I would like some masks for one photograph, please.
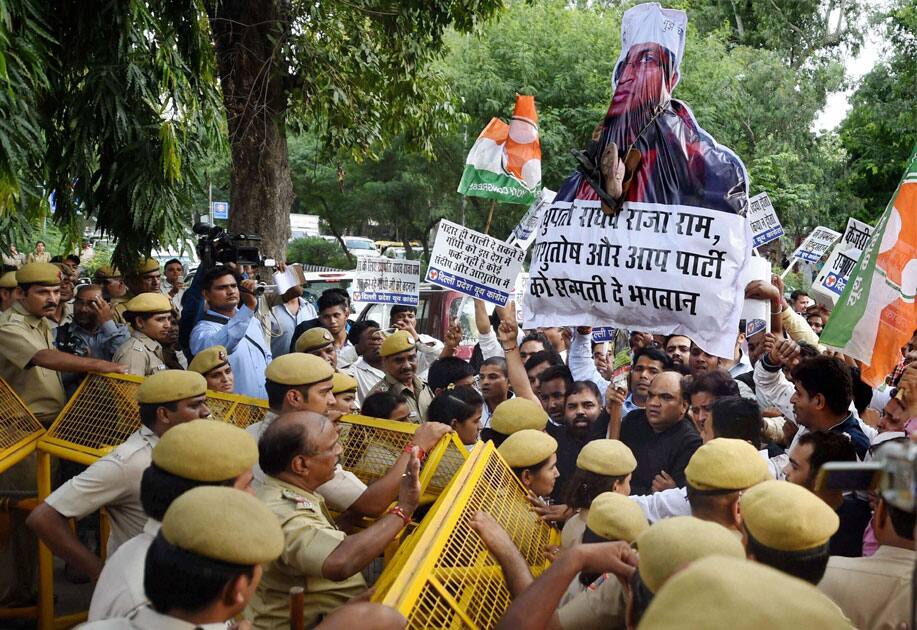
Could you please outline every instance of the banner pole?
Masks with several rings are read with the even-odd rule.
[[[489,234],[489,230],[491,225],[492,220],[496,201],[497,200],[493,199],[489,209],[489,212],[485,228],[483,234]]]
[[[781,280],[785,278],[790,272],[795,265],[797,261],[796,257],[790,261],[790,263],[786,269],[781,275]]]

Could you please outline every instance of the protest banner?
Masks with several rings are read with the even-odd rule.
[[[521,325],[524,320],[525,300],[525,294],[527,290],[529,275],[527,272],[520,272],[517,276],[514,285],[513,298],[515,305],[516,316],[517,324]]]
[[[749,198],[749,208],[746,215],[752,234],[752,247],[757,248],[779,238],[785,234],[775,210],[766,191]]]
[[[820,342],[861,362],[861,380],[874,387],[879,386],[901,359],[901,351],[917,328],[917,308],[914,303],[917,292],[917,275],[914,270],[917,257],[917,145],[912,150],[906,172],[854,268],[820,338]]]
[[[875,229],[868,224],[851,217],[850,217],[841,241],[844,246],[844,251],[848,253],[850,249],[854,249],[860,252],[864,251]]]
[[[860,256],[860,251],[849,247],[843,240],[836,245],[811,286],[817,302],[826,306],[834,306],[842,294],[850,275]]]
[[[817,263],[828,251],[831,247],[842,236],[838,232],[822,226],[818,226],[813,230],[793,253],[790,258],[802,260],[813,263]]]
[[[610,342],[614,341],[615,335],[615,328],[611,327],[594,327],[592,330],[592,341],[598,343]]]
[[[478,196],[506,203],[531,204],[537,197],[537,191],[541,183],[541,149],[537,123],[538,119],[533,96],[517,95],[512,119],[509,125],[497,118],[493,118],[481,133],[467,156],[464,170],[458,189],[459,193],[468,196]]]
[[[584,150],[576,152],[577,167],[559,189],[553,203],[545,210],[533,248],[525,327],[554,326],[607,326],[664,335],[687,335],[706,351],[721,357],[733,357],[742,303],[739,275],[751,254],[751,235],[745,215],[748,204],[748,174],[740,159],[701,128],[687,104],[671,97],[680,77],[687,30],[687,13],[646,2],[628,9],[622,18],[621,51],[613,73],[613,93],[609,107]]]
[[[352,289],[352,299],[356,302],[417,306],[419,302],[420,261],[394,259],[383,257],[359,257],[357,263]]]
[[[770,318],[771,306],[769,301],[757,299],[744,299],[741,316],[746,322],[746,338],[762,331],[770,332]],[[771,276],[771,264],[766,258],[759,256],[752,256],[741,277],[740,284],[743,288],[755,280],[770,282]]]
[[[513,294],[516,277],[520,272],[525,252],[500,240],[445,220],[441,220],[432,252],[426,277],[427,281],[503,307]]]
[[[545,208],[550,206],[556,196],[555,192],[548,189],[542,189],[538,198],[531,204],[523,217],[513,230],[506,242],[517,247],[525,251],[530,247],[535,238],[537,228],[542,214]]]

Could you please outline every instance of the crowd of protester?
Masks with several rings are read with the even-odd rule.
[[[500,567],[513,599],[500,628],[589,628],[636,627],[762,627],[766,624],[869,628],[896,627],[911,620],[915,517],[878,494],[852,493],[819,482],[823,464],[877,459],[887,444],[907,440],[916,429],[917,334],[902,352],[901,363],[880,390],[862,383],[855,362],[819,345],[819,335],[831,312],[798,290],[787,295],[780,278],[749,284],[745,297],[771,302],[770,327],[747,338],[742,321],[731,357],[710,356],[687,336],[618,330],[612,342],[595,343],[589,327],[521,330],[512,303],[489,314],[484,302],[475,302],[476,345],[470,361],[458,357],[466,332],[454,321],[441,340],[422,334],[414,307],[390,306],[387,325],[354,316],[347,290],[327,289],[313,302],[300,286],[274,297],[259,294],[251,269],[227,265],[198,269],[189,282],[180,260],[143,259],[126,272],[105,264],[89,276],[81,272],[82,255],[53,260],[40,242],[26,258],[11,248],[0,284],[0,374],[46,427],[56,418],[88,372],[127,373],[145,377],[138,391],[140,428],[111,453],[87,468],[56,470],[55,490],[26,517],[13,516],[10,539],[1,552],[0,596],[4,607],[35,605],[37,539],[42,540],[73,574],[95,581],[88,627],[207,627],[243,617],[255,628],[289,628],[288,591],[293,585],[305,588],[305,626],[404,627],[399,613],[365,601],[374,563],[419,511],[419,473],[427,453],[450,432],[469,450],[490,439],[529,495],[533,510],[560,532],[561,548],[545,550],[554,562],[536,578],[507,533],[490,515],[479,511],[470,522]],[[419,425],[410,442],[380,479],[368,486],[339,465],[338,419],[352,413]],[[270,412],[245,430],[207,419],[206,390],[266,399]],[[31,457],[0,476],[0,495],[35,496],[35,462]],[[89,520],[102,507],[112,522],[105,563],[98,556],[97,531],[68,525],[69,518]]]

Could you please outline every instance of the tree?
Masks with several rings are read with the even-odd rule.
[[[901,2],[884,17],[884,26],[894,52],[889,58],[880,62],[865,76],[851,99],[852,108],[840,127],[841,143],[847,154],[848,171],[843,182],[844,187],[861,200],[857,215],[861,219],[872,222],[882,213],[894,193],[911,151],[917,140],[917,101],[914,96],[917,79],[917,8],[911,3]]]
[[[289,2],[285,0],[204,0],[213,36],[232,154],[231,227],[241,232],[261,232],[266,251],[281,255],[290,232],[287,216],[294,198],[286,137],[288,126],[311,130],[321,138],[328,156],[343,151],[361,157],[400,132],[427,149],[431,137],[450,126],[454,112],[441,76],[429,66],[443,51],[443,32],[451,26],[464,31],[471,30],[479,20],[495,13],[502,5],[502,0],[420,0],[401,2],[358,0],[351,2]]]

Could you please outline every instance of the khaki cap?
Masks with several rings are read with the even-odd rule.
[[[151,404],[173,402],[204,395],[206,391],[206,380],[199,373],[182,370],[163,370],[146,377],[137,390],[137,399],[140,404]]]
[[[604,492],[596,497],[592,502],[589,508],[586,523],[587,527],[596,534],[608,540],[621,540],[632,544],[649,526],[646,517],[638,504],[627,496],[614,492]]]
[[[161,270],[159,261],[153,258],[146,258],[139,261],[134,270],[134,275],[140,275]]]
[[[746,558],[745,550],[737,535],[719,524],[690,516],[679,516],[665,519],[656,522],[637,538],[639,557],[638,569],[643,582],[651,592],[656,593],[671,576],[688,564],[700,558],[712,555],[724,555],[740,558]]]
[[[123,276],[119,269],[111,265],[105,265],[98,268],[94,275],[98,279],[112,279],[119,278],[123,277]]]
[[[623,442],[613,439],[598,439],[587,443],[581,450],[576,461],[576,467],[583,470],[606,476],[624,476],[633,472],[638,464],[631,450]]]
[[[740,508],[745,527],[754,539],[766,547],[783,551],[802,551],[826,545],[839,527],[839,518],[836,512],[822,500],[804,487],[785,481],[770,480],[759,484],[745,492],[740,499]]]
[[[16,288],[18,285],[15,271],[9,271],[0,276],[0,288],[5,288],[7,289]]]
[[[527,429],[544,430],[549,417],[540,404],[534,401],[517,396],[501,403],[496,407],[491,418],[491,429],[503,435],[511,435],[520,430]]]
[[[188,366],[188,370],[196,372],[205,375],[214,369],[225,365],[228,361],[228,354],[225,347],[220,345],[216,345],[205,349],[195,355],[195,356]]]
[[[330,332],[326,329],[322,327],[314,327],[302,333],[296,341],[295,346],[295,351],[306,353],[325,347],[333,343],[334,339]]]
[[[692,488],[703,491],[710,490],[744,490],[769,478],[767,463],[754,447],[744,440],[725,438],[716,438],[703,445],[692,455],[685,470],[686,480]]]
[[[853,625],[848,621],[838,606],[811,584],[767,566],[744,559],[719,556],[712,556],[697,561],[670,579],[655,596],[639,624],[638,629],[680,630],[684,628],[707,628],[717,630],[759,630],[763,628],[817,628],[821,630],[852,629]]]
[[[545,432],[532,429],[524,429],[514,433],[505,440],[497,450],[511,468],[527,467],[543,462],[556,452],[558,445],[556,440]]]
[[[62,279],[62,274],[60,269],[56,264],[35,262],[26,264],[16,271],[16,280],[18,285],[35,284],[39,284],[51,286],[60,284]]]
[[[161,533],[165,540],[176,547],[203,557],[246,566],[266,563],[275,560],[283,550],[284,537],[278,520],[265,504],[253,496],[233,488],[218,486],[201,486],[184,493],[171,504],[163,518]]]
[[[387,337],[383,342],[378,353],[382,357],[386,357],[410,350],[415,348],[416,340],[411,336],[409,332],[402,330],[398,330]]]
[[[125,307],[126,311],[133,313],[169,313],[172,309],[172,303],[168,297],[161,293],[150,293],[148,292],[135,296],[126,303]]]
[[[160,468],[179,477],[200,482],[215,482],[233,479],[250,470],[258,460],[259,454],[257,444],[253,437],[244,430],[231,424],[209,419],[201,419],[180,424],[165,432],[152,451],[152,461]]]
[[[298,386],[309,385],[333,378],[334,370],[326,361],[317,356],[298,352],[289,353],[272,360],[264,372],[267,380],[283,385]]]
[[[332,379],[332,394],[338,394],[351,391],[355,391],[358,387],[358,382],[352,377],[346,374],[339,372],[334,372]]]

